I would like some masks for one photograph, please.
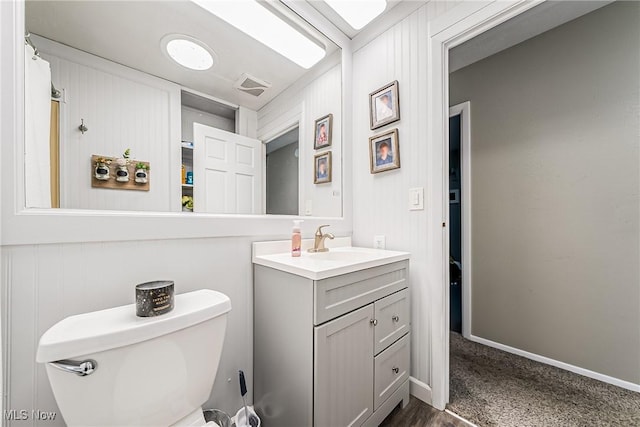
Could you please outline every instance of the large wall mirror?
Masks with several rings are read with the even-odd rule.
[[[321,217],[342,216],[342,68],[340,48],[280,2],[183,0],[175,1],[25,1],[25,169],[26,208],[47,208],[194,213],[305,215]]]

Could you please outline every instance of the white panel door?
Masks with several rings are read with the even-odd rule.
[[[374,360],[373,356],[374,328],[371,322],[374,312],[372,303],[362,308],[323,325],[315,328],[314,387],[314,427],[359,427],[373,412],[373,390]]]
[[[199,212],[227,214],[262,214],[262,185],[261,181],[262,173],[262,145],[260,141],[197,123],[194,124],[194,211]]]

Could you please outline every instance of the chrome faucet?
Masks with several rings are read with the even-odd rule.
[[[326,252],[330,250],[324,246],[324,242],[326,238],[334,239],[334,235],[330,233],[323,233],[321,229],[330,225],[322,225],[317,228],[314,237],[314,247],[307,251],[312,253],[321,252]]]

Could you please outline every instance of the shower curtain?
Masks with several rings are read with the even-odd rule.
[[[34,54],[34,50],[30,45],[25,45],[25,185],[26,207],[39,208],[51,208],[50,159],[50,131],[51,109],[51,72],[49,63]]]

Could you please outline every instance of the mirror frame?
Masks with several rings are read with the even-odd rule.
[[[351,172],[345,165],[351,165],[351,141],[352,81],[352,41],[309,5],[295,0],[280,1],[333,41],[342,51],[342,157],[342,217],[331,218],[307,216],[206,214],[202,213],[109,211],[62,209],[37,209],[25,207],[24,129],[24,58],[25,2],[18,1],[0,2],[0,56],[7,59],[0,71],[0,135],[1,139],[0,158],[0,196],[2,200],[0,211],[1,245],[15,245],[110,241],[155,240],[218,237],[255,237],[266,240],[289,235],[293,219],[304,219],[306,231],[314,229],[321,224],[330,223],[336,235],[352,235]]]

